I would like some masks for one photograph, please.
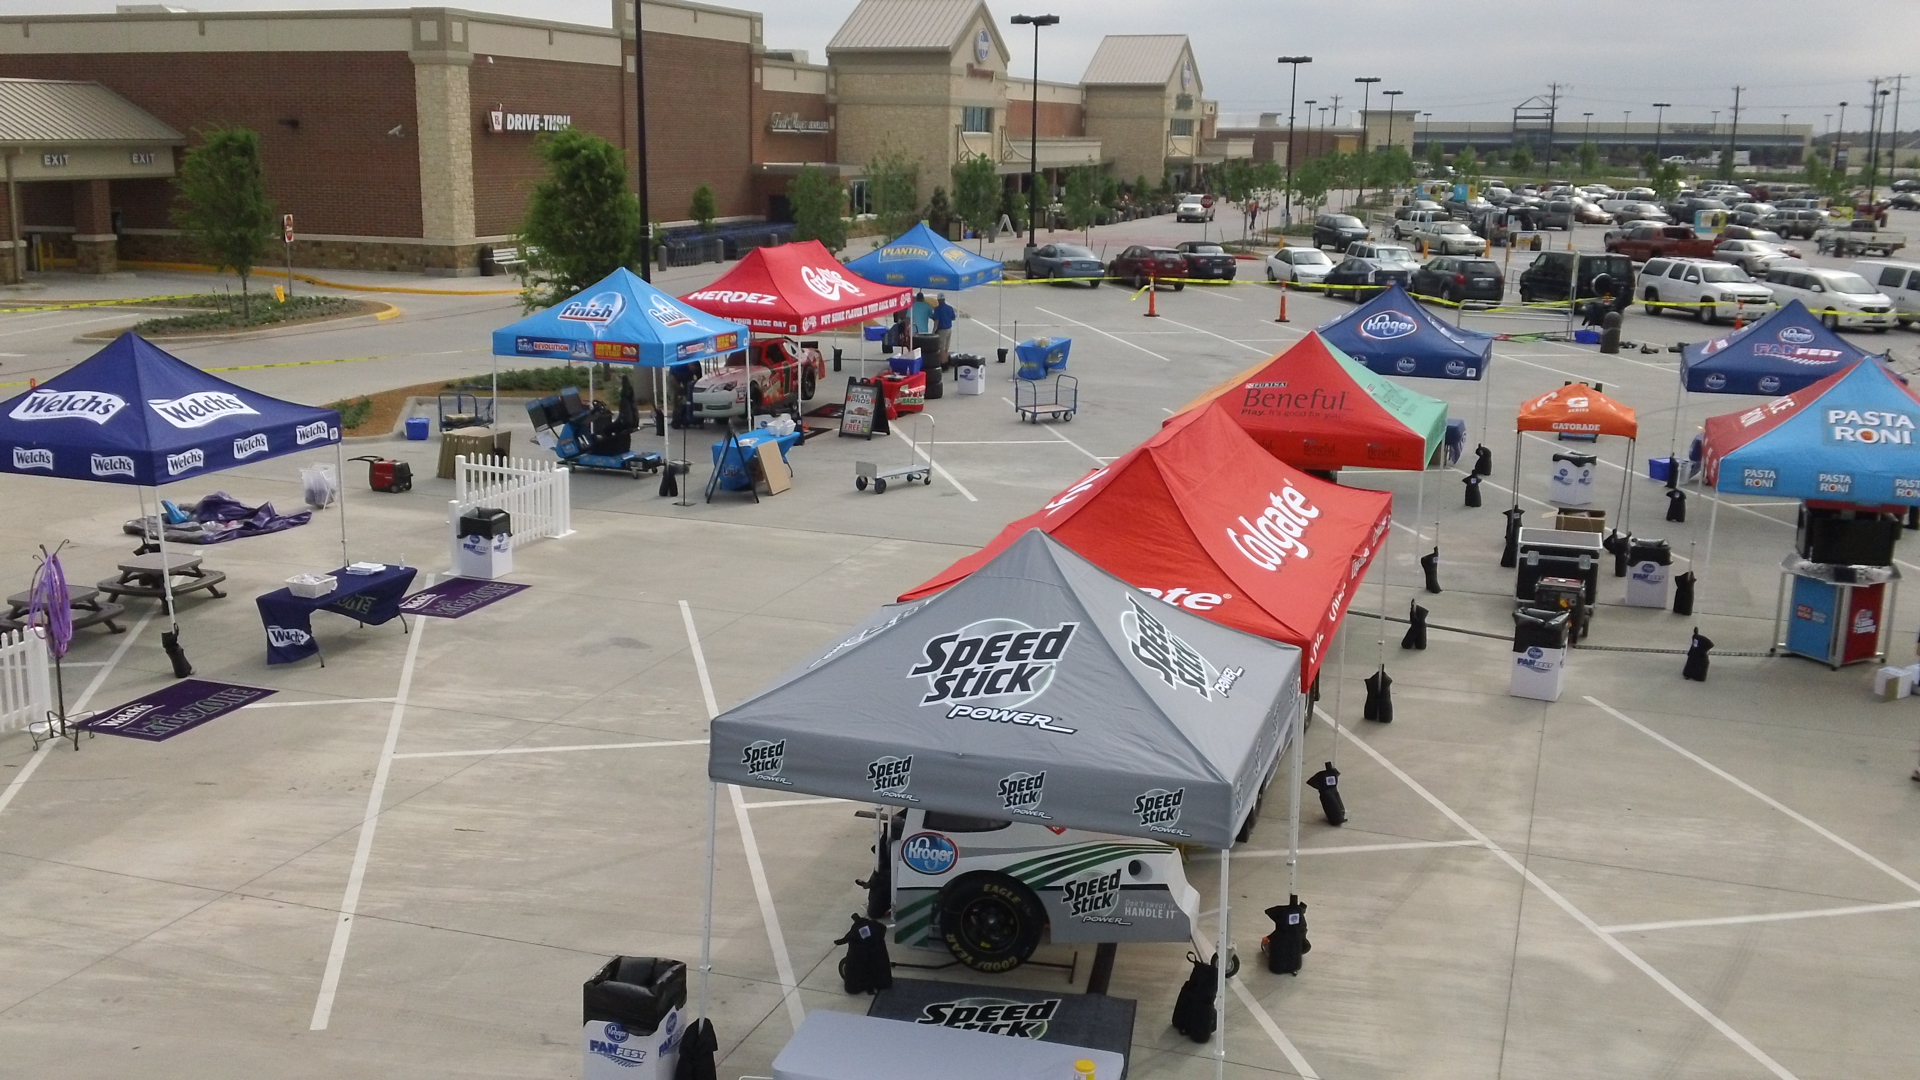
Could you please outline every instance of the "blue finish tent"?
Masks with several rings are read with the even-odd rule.
[[[1814,384],[1748,410],[1709,418],[1705,423],[1704,476],[1716,491],[1877,505],[1920,505],[1920,397],[1882,364],[1857,364]]]
[[[1691,392],[1763,395],[1790,394],[1835,374],[1872,355],[1847,342],[1821,324],[1797,299],[1743,328],[1683,348],[1681,373],[1684,389]]]
[[[916,288],[962,290],[1001,279],[1002,269],[1000,262],[968,252],[957,244],[939,236],[923,221],[887,244],[846,264],[849,269],[867,280],[883,284]]]
[[[742,348],[748,339],[747,328],[682,303],[623,267],[562,303],[493,332],[493,355],[662,368],[721,356]]]
[[[1409,377],[1477,381],[1485,378],[1492,354],[1494,335],[1452,327],[1434,318],[1396,283],[1358,308],[1319,327],[1317,332],[1329,343],[1376,373]]]
[[[39,386],[0,403],[0,471],[154,487],[274,457],[339,443],[339,414],[334,410],[289,403],[234,385],[176,358],[135,334],[125,333],[88,359]]]

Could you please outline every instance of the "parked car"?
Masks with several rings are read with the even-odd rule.
[[[1070,280],[1084,280],[1096,288],[1105,274],[1105,268],[1093,251],[1083,246],[1074,244],[1047,244],[1031,251],[1024,258],[1026,274],[1029,280],[1042,279],[1051,281]]]
[[[1315,247],[1324,248],[1330,247],[1344,252],[1348,245],[1354,241],[1367,239],[1370,235],[1367,226],[1356,216],[1337,214],[1324,214],[1315,219],[1312,235],[1312,242]]]
[[[801,345],[788,338],[755,339],[748,349],[728,354],[722,367],[697,379],[690,393],[695,417],[704,420],[747,415],[749,407],[756,413],[789,411],[798,416],[801,401],[813,398],[817,384],[826,377],[826,367],[819,348]],[[750,371],[747,362],[750,350],[753,361]]]
[[[1178,244],[1175,250],[1185,256],[1187,267],[1186,278],[1233,281],[1237,272],[1237,259],[1218,244],[1194,241],[1189,241]]]
[[[1545,204],[1539,219],[1539,227],[1546,230],[1557,229],[1570,230],[1575,222],[1576,211],[1572,202],[1565,199],[1552,199]]]
[[[1787,261],[1797,261],[1798,253],[1790,253],[1779,245],[1748,239],[1731,239],[1722,241],[1713,248],[1712,258],[1720,262],[1735,265],[1747,273],[1756,277],[1763,276],[1772,265]]]
[[[1574,208],[1574,221],[1579,224],[1610,224],[1614,221],[1612,216],[1600,208],[1596,202],[1585,198],[1576,198],[1570,201]]]
[[[1697,214],[1703,211],[1717,211],[1724,212],[1729,209],[1728,204],[1718,198],[1693,195],[1684,195],[1664,207],[1674,222],[1690,226],[1695,223]]]
[[[1566,300],[1571,295],[1583,299],[1597,296],[1596,281],[1604,277],[1608,289],[1614,296],[1616,309],[1623,309],[1632,300],[1635,277],[1632,259],[1620,254],[1597,255],[1562,251],[1543,251],[1521,274],[1517,283],[1522,303]]]
[[[1642,186],[1636,186],[1625,190],[1620,193],[1620,198],[1638,201],[1653,202],[1657,199],[1657,193],[1653,188]]]
[[[1801,252],[1799,248],[1788,245],[1786,239],[1774,231],[1756,226],[1730,225],[1720,232],[1720,240],[1738,239],[1743,240],[1753,240],[1780,246],[1793,258],[1801,258]]]
[[[1752,318],[1771,310],[1774,306],[1771,290],[1755,282],[1742,268],[1719,261],[1690,258],[1657,258],[1648,261],[1640,273],[1637,287],[1648,314],[1658,316],[1670,309],[1681,315],[1691,314],[1701,322],[1709,323],[1739,317]],[[1671,309],[1662,305],[1693,305]]]
[[[1346,252],[1348,256],[1374,260],[1388,266],[1402,268],[1409,274],[1420,265],[1420,261],[1410,246],[1400,243],[1365,241],[1350,244]]]
[[[1882,332],[1898,324],[1891,297],[1879,291],[1858,273],[1795,264],[1770,268],[1764,281],[1779,306],[1797,298],[1831,330],[1863,327]]]
[[[1758,226],[1769,215],[1775,212],[1777,208],[1772,204],[1764,202],[1742,202],[1734,206],[1729,215],[1729,222],[1745,226]]]
[[[1760,221],[1762,226],[1787,238],[1811,240],[1818,231],[1826,226],[1827,216],[1813,208],[1790,208],[1783,205]]]
[[[1428,251],[1435,254],[1461,254],[1476,255],[1484,253],[1488,248],[1488,241],[1474,234],[1466,223],[1448,220],[1421,224],[1414,227],[1406,238],[1412,242],[1425,245]]]
[[[1107,273],[1108,278],[1128,283],[1135,288],[1145,287],[1149,282],[1170,281],[1176,291],[1183,291],[1188,269],[1186,257],[1173,248],[1134,245],[1125,249],[1108,264]]]
[[[1889,208],[1908,210],[1920,210],[1920,195],[1910,191],[1903,191],[1893,195],[1888,202]]]
[[[1474,196],[1466,199],[1450,198],[1443,203],[1452,219],[1470,221],[1475,217],[1494,209],[1494,204],[1485,198]]]
[[[1418,295],[1436,297],[1449,302],[1475,301],[1500,302],[1505,297],[1505,280],[1499,264],[1492,259],[1449,255],[1432,258],[1412,274],[1408,285],[1409,291]]]
[[[1410,219],[1422,214],[1431,214],[1445,217],[1445,209],[1439,202],[1428,199],[1414,199],[1396,208],[1394,216],[1397,221]]]
[[[1715,242],[1713,238],[1698,236],[1692,227],[1685,225],[1662,225],[1658,226],[1642,226],[1629,230],[1606,243],[1606,250],[1611,253],[1627,255],[1637,263],[1656,257],[1678,257],[1709,258],[1713,256]]]
[[[1861,254],[1889,256],[1907,244],[1905,234],[1879,228],[1872,217],[1857,217],[1849,221],[1834,222],[1814,236],[1816,247],[1820,252],[1844,257],[1850,254]]]
[[[1662,220],[1636,220],[1627,220],[1616,227],[1606,231],[1602,236],[1603,246],[1609,244],[1635,230],[1644,227],[1659,227],[1668,223]]]
[[[1323,277],[1323,286],[1335,295],[1359,302],[1385,291],[1393,281],[1405,286],[1410,280],[1412,271],[1403,264],[1385,262],[1378,259],[1355,256],[1348,256]]]
[[[1898,323],[1902,326],[1910,326],[1920,319],[1920,262],[1903,262],[1887,260],[1862,260],[1853,263],[1850,269],[1864,278],[1893,301]]]
[[[1177,222],[1211,222],[1214,218],[1214,209],[1211,199],[1200,195],[1187,195],[1178,204],[1175,217]]]
[[[1265,259],[1268,281],[1283,282],[1302,288],[1313,288],[1319,286],[1333,266],[1333,261],[1318,247],[1283,247]]]
[[[1392,238],[1398,240],[1410,240],[1417,229],[1425,228],[1437,221],[1448,221],[1452,220],[1445,210],[1429,211],[1422,210],[1402,215],[1397,213],[1390,230]]]

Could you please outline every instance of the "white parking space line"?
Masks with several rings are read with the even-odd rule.
[[[1522,876],[1524,880],[1630,964],[1780,1080],[1799,1080],[1795,1075],[1615,937],[1525,865],[1365,741],[1343,727],[1338,729],[1339,734],[1355,745],[1458,827],[1483,844],[1498,858]],[[1332,718],[1316,706],[1314,711],[1332,723]]]
[[[345,960],[365,874],[384,801],[384,791],[388,782],[427,620],[415,620],[418,624],[410,635],[386,734],[360,827],[360,833],[340,907],[319,993],[310,1023],[310,1031],[327,1030]],[[429,575],[427,585],[432,585],[436,575]]]
[[[937,472],[962,495],[970,502],[980,501],[944,467],[934,462],[931,456],[903,431],[897,428],[890,428],[890,433],[906,441],[914,453],[923,460],[927,461],[930,467]],[[939,446],[936,438],[935,446]]]
[[[1122,337],[1095,326],[1070,319],[1048,309],[1035,308],[1044,313],[1053,316],[1073,325],[1082,327],[1103,335],[1115,341],[1159,359],[1165,362],[1172,363],[1171,359],[1163,355]]]
[[[1227,981],[1229,985],[1263,1030],[1280,1050],[1297,1074],[1304,1080],[1320,1080],[1318,1075],[1255,997],[1247,989],[1237,975]]]
[[[758,905],[760,909],[791,1025],[797,1031],[805,1017],[790,956],[773,902],[761,855],[749,816],[747,803],[738,785],[726,785],[733,807]],[[719,711],[704,653],[689,603],[682,599],[679,603],[692,657],[710,721]]]
[[[1752,796],[1874,867],[1919,894],[1920,883],[1849,841],[1764,792],[1596,698],[1586,695],[1584,700],[1645,735]]]
[[[244,709],[262,709],[376,703],[391,703],[396,699],[389,697],[381,698],[360,698],[328,699],[305,701],[259,701],[241,707]]]
[[[151,611],[139,619],[121,640],[109,660],[104,663],[75,702],[71,712],[74,716],[82,712],[109,675],[156,613]],[[4,811],[45,759],[52,753],[60,740],[50,739],[35,753],[31,754],[27,762],[0,792],[0,812]]]
[[[1269,350],[1246,343],[1239,339],[1229,337],[1163,316],[1167,322],[1194,332],[1204,334],[1263,355],[1269,355]]]
[[[1034,440],[941,440],[937,445],[942,446],[991,445],[1057,445],[1059,440],[1051,439],[1038,439]],[[1003,401],[1011,402],[1003,397]]]
[[[400,753],[393,755],[396,760],[538,754],[627,749],[649,749],[708,745],[708,739],[664,740],[550,746],[514,747],[487,749]]]
[[[1093,454],[1075,441],[1068,438],[1050,426],[1042,429],[1052,436],[1054,440],[1072,447],[1098,463],[1103,464],[1115,459]],[[1014,406],[1014,402],[1002,396],[1002,401],[1010,406]]]
[[[1920,900],[1892,903],[1859,905],[1821,909],[1734,916],[1663,921],[1602,927],[1604,932],[1616,934],[1707,927],[1726,926],[1847,916],[1895,911],[1920,909]]]
[[[1478,840],[1416,841],[1300,848],[1300,855],[1335,855],[1454,848],[1476,848],[1484,846]],[[1234,859],[1286,857],[1289,853],[1286,849],[1236,850],[1232,853]],[[1195,852],[1188,861],[1202,861],[1219,857],[1217,851]]]

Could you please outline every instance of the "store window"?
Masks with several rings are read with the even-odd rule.
[[[962,110],[962,131],[966,133],[991,133],[993,109],[985,106],[964,106]]]
[[[1176,137],[1191,137],[1194,132],[1195,121],[1188,119],[1175,119],[1170,122],[1170,134]]]
[[[868,181],[863,178],[851,180],[848,185],[849,207],[849,215],[856,216],[871,213]]]

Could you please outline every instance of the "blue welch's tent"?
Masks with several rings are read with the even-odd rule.
[[[1791,394],[1872,356],[1824,327],[1797,299],[1787,305],[1738,330],[1683,348],[1681,372],[1684,388],[1691,392],[1763,395]]]
[[[922,222],[887,244],[845,265],[864,279],[883,284],[916,288],[962,290],[1001,279],[1002,271],[1000,262],[968,252],[954,242],[941,237]]]
[[[748,342],[748,328],[695,309],[658,289],[623,267],[564,302],[493,332],[493,355],[660,367],[704,360],[739,350]]]
[[[1859,363],[1812,385],[1743,412],[1711,417],[1705,423],[1704,475],[1715,490],[1782,497],[1856,503],[1920,505],[1920,397],[1880,363]]]
[[[1492,355],[1493,335],[1452,327],[1434,318],[1396,283],[1358,308],[1319,327],[1317,332],[1329,343],[1378,374],[1475,381],[1485,379]]]
[[[339,443],[340,423],[337,411],[285,402],[229,383],[180,360],[138,336],[127,332],[85,361],[25,393],[0,403],[0,471],[155,487],[265,459]]]

